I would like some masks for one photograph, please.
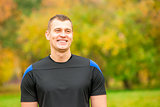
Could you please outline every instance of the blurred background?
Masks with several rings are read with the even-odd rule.
[[[73,23],[74,39],[71,48],[72,53],[78,55],[89,58],[96,62],[100,67],[106,80],[107,102],[108,107],[160,107],[160,33],[160,0],[0,0],[0,107],[20,107],[20,85],[23,74],[28,66],[33,63],[49,55],[50,52],[49,43],[45,38],[45,32],[47,28],[48,22],[51,17],[57,14],[63,14],[69,16]]]

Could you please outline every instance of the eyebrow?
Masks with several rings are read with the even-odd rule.
[[[56,29],[62,29],[60,28],[53,28]]]
[[[65,28],[65,29],[69,30],[73,30],[70,28]],[[57,29],[62,29],[60,28],[54,28],[54,30]]]

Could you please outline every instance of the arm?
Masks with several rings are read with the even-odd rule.
[[[92,74],[91,86],[91,90],[90,92],[91,94],[90,96],[91,100],[91,107],[107,107],[107,98],[106,94],[105,81],[103,74],[99,67],[95,62],[92,61],[90,62]]]
[[[21,107],[38,107],[38,103],[36,102],[21,102]]]
[[[91,96],[91,107],[107,107],[107,96],[105,95],[99,95],[95,96]]]
[[[34,80],[33,74],[32,71],[32,66],[29,66],[25,72],[22,79],[21,84],[21,107],[38,107],[37,96],[35,84],[36,84]]]

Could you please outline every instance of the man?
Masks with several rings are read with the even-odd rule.
[[[106,98],[105,81],[102,73],[100,69],[96,63],[89,59],[85,58],[75,55],[71,54],[70,48],[73,38],[72,23],[70,19],[66,16],[62,15],[56,15],[50,19],[48,24],[48,28],[45,34],[46,38],[50,41],[51,54],[45,58],[29,66],[25,72],[22,79],[21,88],[21,107],[37,107],[39,104],[39,107],[89,107],[89,99],[91,99],[91,107],[105,107],[107,106],[106,102]]]

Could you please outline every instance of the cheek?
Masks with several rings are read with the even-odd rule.
[[[50,36],[53,41],[55,39],[59,36],[57,34],[53,34]]]
[[[68,37],[71,41],[73,38],[73,36],[72,35],[68,35]]]

